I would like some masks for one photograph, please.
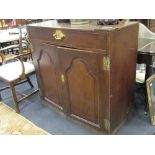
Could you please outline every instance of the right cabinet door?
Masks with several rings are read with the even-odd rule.
[[[66,112],[67,114],[77,118],[92,125],[99,127],[100,121],[100,115],[99,110],[101,101],[100,100],[99,75],[101,63],[101,55],[87,51],[75,49],[65,48],[60,47],[59,50],[62,73],[64,77],[64,79],[62,79],[63,87],[63,101],[66,106]]]

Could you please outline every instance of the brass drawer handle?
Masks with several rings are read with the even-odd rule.
[[[62,40],[65,36],[62,32],[61,30],[56,30],[56,31],[53,35],[53,37],[57,40]]]

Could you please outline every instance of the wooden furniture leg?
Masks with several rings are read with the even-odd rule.
[[[29,77],[27,77],[27,81],[29,84],[32,89],[34,87]]]
[[[16,93],[14,84],[12,83],[10,83],[10,86],[12,93],[13,100],[15,104],[16,112],[19,113],[20,113],[18,102]]]

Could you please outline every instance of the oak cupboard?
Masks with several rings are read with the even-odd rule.
[[[70,24],[58,23],[55,20],[31,25],[27,27],[33,50],[33,59],[35,66],[41,97],[50,104],[56,107],[68,116],[73,117],[101,131],[106,134],[111,134],[117,129],[126,118],[133,102],[133,97],[135,77],[136,57],[138,34],[138,24],[135,22],[106,27],[97,25],[94,20],[90,24],[81,26],[71,26]]]

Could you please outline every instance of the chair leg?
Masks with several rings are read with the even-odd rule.
[[[15,87],[11,82],[10,86],[12,93],[13,100],[15,105],[16,111],[18,113],[20,113],[18,102],[15,89]]]
[[[34,87],[29,77],[27,77],[27,80],[31,88],[33,88]]]

